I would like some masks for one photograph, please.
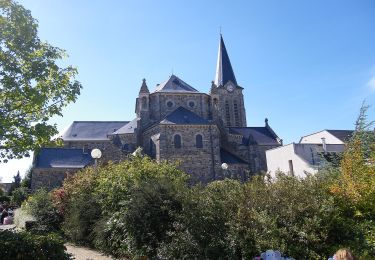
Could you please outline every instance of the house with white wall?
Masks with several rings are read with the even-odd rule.
[[[322,158],[323,153],[332,154],[340,153],[344,151],[346,143],[354,132],[351,130],[323,130],[318,132],[308,135],[302,137],[298,143],[293,143],[272,149],[266,151],[267,168],[272,177],[275,177],[276,172],[280,171],[287,173],[291,173],[297,176],[302,177],[306,176],[306,173],[314,174],[322,167],[325,161]]]

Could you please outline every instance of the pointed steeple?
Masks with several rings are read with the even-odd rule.
[[[146,83],[146,79],[143,79],[143,80],[139,93],[150,93]]]
[[[216,71],[215,79],[214,83],[218,86],[224,86],[229,80],[233,82],[236,86],[237,84],[236,79],[233,71],[227,51],[224,43],[222,35],[220,33],[220,41],[218,53],[218,57]]]

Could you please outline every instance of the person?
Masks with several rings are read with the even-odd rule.
[[[5,224],[3,222],[5,217],[7,217],[9,215],[7,209],[7,207],[4,207],[3,211],[1,213],[1,224]]]
[[[347,249],[345,248],[341,248],[343,249],[339,249],[334,255],[333,259],[338,260],[353,260],[355,259],[351,252]]]

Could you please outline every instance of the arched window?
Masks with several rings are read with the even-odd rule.
[[[177,148],[181,148],[181,136],[178,134],[177,133],[174,137],[174,147]]]
[[[239,127],[240,126],[240,122],[239,113],[237,101],[234,101],[234,105],[233,103],[234,109],[235,125]]]
[[[142,99],[142,109],[145,109],[143,110],[147,109],[147,99],[148,98],[144,97]]]
[[[196,135],[196,148],[203,148],[203,138],[201,134],[197,134],[199,135]]]

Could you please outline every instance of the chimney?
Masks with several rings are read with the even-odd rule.
[[[322,142],[322,145],[324,153],[328,152],[327,151],[326,142],[326,138],[324,137],[321,138]]]

